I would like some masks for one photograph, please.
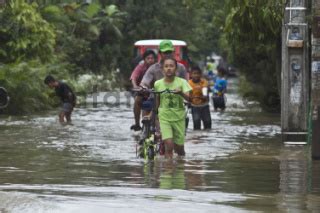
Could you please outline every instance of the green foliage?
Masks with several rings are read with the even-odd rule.
[[[73,3],[60,5],[48,5],[43,8],[41,12],[45,18],[56,26],[58,36],[57,39],[57,49],[61,54],[65,61],[75,66],[72,74],[82,74],[90,72],[106,74],[116,68],[116,59],[120,56],[119,46],[122,36],[121,30],[120,28],[123,23],[122,19],[125,14],[119,11],[115,5],[102,6],[98,3],[84,4]]]
[[[224,47],[228,49],[229,57],[240,69],[245,76],[246,80],[252,83],[254,91],[262,91],[258,98],[265,100],[269,94],[277,94],[280,89],[280,85],[278,84],[281,72],[281,30],[283,14],[284,1],[274,0],[266,0],[262,1],[252,0],[244,0],[234,1],[230,0],[226,2],[226,15],[224,29],[224,34],[221,41]]]
[[[0,9],[0,61],[3,63],[11,63],[16,61],[20,61],[32,59],[39,59],[46,62],[52,58],[55,42],[55,34],[53,29],[48,22],[42,19],[40,15],[37,11],[37,4],[28,4],[21,0],[9,0],[4,8]]]
[[[35,60],[33,61],[4,65],[0,66],[0,85],[4,87],[8,90],[10,98],[10,103],[6,110],[7,112],[15,114],[29,113],[50,108],[51,105],[56,104],[55,99],[50,98],[50,93],[53,93],[48,88],[43,82],[44,78],[48,73],[52,73],[58,78],[62,78],[70,77],[66,74],[66,70],[63,64],[55,65],[57,64],[50,64],[44,65],[39,61]]]
[[[251,84],[244,87],[258,92],[262,103],[270,93],[277,92],[277,84],[280,74],[280,34],[284,0],[225,0],[179,0],[175,1],[167,0],[157,1],[135,0],[93,0],[91,4],[83,1],[59,0],[28,0],[26,4],[24,0],[9,0],[7,5],[0,10],[0,61],[4,64],[0,69],[0,86],[7,86],[13,100],[7,111],[14,112],[27,112],[40,109],[45,109],[51,101],[42,82],[44,76],[49,73],[54,74],[57,78],[67,80],[68,84],[73,84],[80,93],[84,94],[91,91],[92,83],[98,84],[100,88],[109,89],[118,86],[121,81],[128,78],[132,70],[131,63],[133,56],[133,45],[135,41],[143,39],[179,39],[187,41],[191,58],[196,62],[213,51],[223,56],[240,68],[246,80]],[[96,77],[85,83],[81,81],[71,80],[87,74],[100,77]],[[116,72],[119,67],[121,72]]]

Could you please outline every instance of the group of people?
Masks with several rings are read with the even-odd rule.
[[[215,76],[213,85],[210,86],[207,80],[199,66],[192,66],[188,74],[184,65],[177,62],[174,56],[174,46],[170,40],[163,40],[159,46],[159,51],[160,59],[157,63],[157,56],[153,50],[148,50],[144,52],[142,61],[134,69],[130,78],[134,89],[141,88],[154,88],[155,91],[171,90],[175,91],[174,94],[170,93],[164,93],[159,95],[159,99],[156,100],[159,120],[162,138],[165,144],[165,157],[172,157],[174,151],[179,155],[185,155],[184,147],[185,131],[185,112],[184,101],[189,102],[191,106],[194,129],[197,130],[201,129],[201,122],[203,122],[204,129],[210,129],[212,125],[209,104],[209,91],[212,91],[212,99],[215,112],[220,108],[222,112],[226,109],[224,93],[225,94],[227,87],[227,81],[225,77],[226,71],[223,67],[217,67],[217,76]],[[141,108],[143,101],[149,98],[143,93],[135,93],[134,112],[135,124],[131,126],[132,130],[137,131],[141,130],[140,121]]]
[[[201,69],[197,66],[192,67],[189,73],[186,70],[185,66],[177,62],[174,56],[174,46],[170,40],[163,40],[159,46],[159,53],[160,59],[157,63],[157,54],[152,50],[146,50],[143,55],[143,60],[135,67],[130,78],[134,89],[141,88],[153,88],[157,92],[166,90],[175,92],[166,93],[162,93],[157,97],[156,104],[162,139],[165,145],[165,156],[171,158],[174,152],[181,156],[185,155],[184,144],[185,138],[186,118],[184,102],[190,103],[192,114],[194,129],[197,130],[201,129],[201,122],[203,122],[204,129],[210,129],[212,125],[209,104],[209,91],[212,91],[213,106],[215,111],[220,108],[223,112],[225,108],[225,101],[224,94],[227,88],[227,81],[225,78],[226,70],[222,67],[217,67],[217,77],[215,77],[214,85],[210,86]],[[66,84],[57,80],[49,74],[44,81],[50,88],[55,89],[56,95],[61,98],[62,106],[59,116],[59,120],[61,124],[66,124],[71,122],[71,114],[76,102],[76,96],[70,87]],[[136,93],[134,99],[134,117],[135,123],[131,127],[132,130],[137,131],[141,130],[140,122],[141,108],[144,100],[148,99],[148,94],[142,93]]]

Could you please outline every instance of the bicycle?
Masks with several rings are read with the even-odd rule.
[[[153,89],[138,88],[140,89],[133,89],[132,92],[144,93],[148,93],[150,94],[149,98],[142,103],[142,110],[144,115],[142,119],[142,127],[141,138],[139,142],[136,147],[136,155],[147,160],[154,160],[157,153],[164,156],[164,144],[161,139],[161,135],[158,128],[156,123],[157,117],[157,110],[155,105],[155,101],[158,95],[165,93],[175,93],[175,91],[173,90],[156,91]]]

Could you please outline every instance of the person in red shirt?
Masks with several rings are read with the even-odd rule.
[[[154,64],[156,61],[156,53],[152,50],[146,50],[143,55],[143,61],[140,62],[135,68],[132,73],[130,78],[133,88],[135,89],[140,87],[140,84],[144,75],[150,66]],[[143,95],[139,94],[135,94],[134,105],[134,114],[135,124],[131,126],[131,130],[137,131],[141,130],[140,121],[141,108],[143,100]]]

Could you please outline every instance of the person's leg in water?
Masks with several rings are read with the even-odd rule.
[[[174,145],[173,140],[172,138],[168,138],[170,139],[166,139],[164,140],[165,148],[165,158],[172,158],[173,156]]]
[[[131,130],[132,129],[136,131],[141,130],[140,122],[141,108],[143,97],[139,95],[136,95],[134,103],[134,110],[133,108],[134,114],[135,124],[131,126]]]
[[[71,117],[72,111],[65,113],[66,122],[69,124],[71,124]]]
[[[224,112],[226,107],[224,94],[221,98],[221,112]]]
[[[183,119],[180,121],[172,122],[173,132],[173,133],[174,151],[180,156],[185,156],[184,141],[185,143],[185,119]]]
[[[182,145],[174,144],[174,149],[175,153],[176,153],[180,156],[185,156],[185,152],[184,145]]]
[[[169,121],[161,120],[159,118],[161,132],[162,134],[162,139],[164,143],[165,147],[165,158],[172,158],[173,156],[174,145],[173,140],[173,129],[170,122]]]
[[[65,112],[63,111],[62,110],[59,114],[59,122],[62,124],[66,123],[65,122],[64,117],[65,119]]]
[[[218,109],[217,104],[216,97],[214,96],[212,96],[212,101],[215,113],[216,112],[217,112]]]
[[[64,125],[65,124],[70,124],[71,122],[71,116],[73,109],[73,105],[69,103],[63,103],[61,111],[59,114],[59,122]]]
[[[209,105],[206,106],[202,107],[201,108],[201,120],[203,121],[204,129],[211,129],[212,125],[210,110]]]
[[[201,112],[199,107],[192,107],[191,110],[192,110],[192,114],[193,124],[194,130],[200,130],[201,128],[201,116],[200,112]]]

